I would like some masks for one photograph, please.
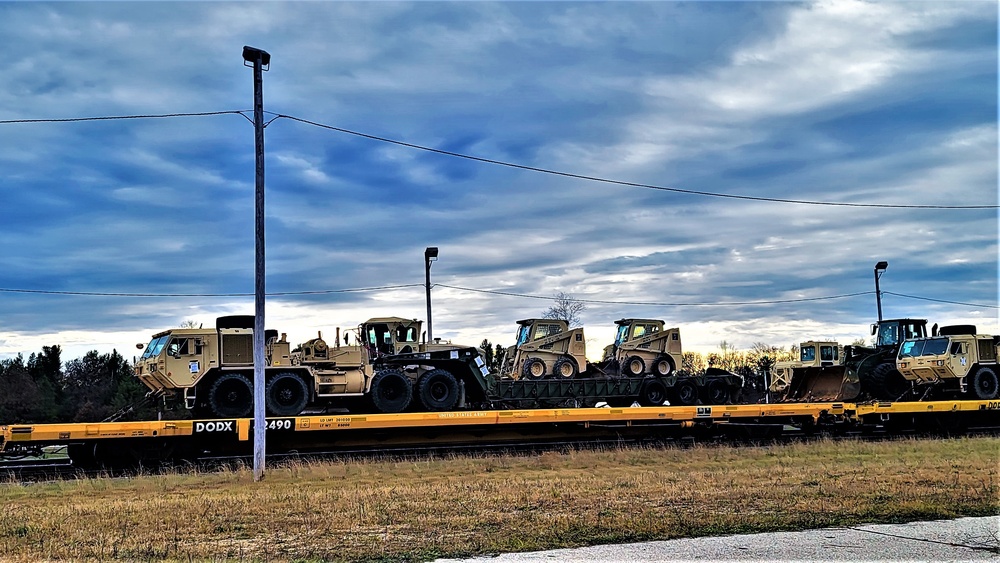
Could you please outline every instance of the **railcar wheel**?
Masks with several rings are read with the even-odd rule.
[[[560,379],[571,379],[577,376],[579,371],[575,361],[571,358],[567,357],[562,357],[556,361],[553,367],[553,374]]]
[[[406,409],[411,403],[413,395],[413,386],[410,379],[399,370],[385,370],[376,374],[371,383],[370,393],[373,404],[379,412],[388,413],[398,413]]]
[[[524,378],[531,380],[538,380],[544,378],[546,374],[546,365],[540,358],[527,358],[522,367],[522,374]]]
[[[726,404],[729,399],[729,390],[724,381],[718,379],[714,379],[707,382],[704,389],[704,404],[717,405]]]
[[[972,393],[979,399],[984,400],[992,400],[997,398],[1000,393],[1000,382],[995,371],[993,369],[984,366],[979,368],[972,377],[971,388]]]
[[[650,378],[644,383],[640,394],[639,403],[644,406],[661,406],[667,399],[667,391],[665,385],[660,381],[654,378]]]
[[[693,381],[687,380],[681,380],[676,383],[672,389],[677,405],[684,406],[692,406],[697,404],[699,395],[699,391],[697,386]]]
[[[652,372],[654,376],[664,377],[668,376],[673,372],[674,366],[671,359],[667,356],[659,356],[654,362],[652,366]]]
[[[458,401],[459,391],[459,386],[454,376],[449,372],[443,369],[435,369],[422,375],[419,379],[417,385],[418,396],[424,407],[431,411],[445,411],[452,410]]]
[[[640,356],[629,356],[622,365],[623,375],[631,377],[641,376],[646,370],[645,362]]]
[[[210,388],[208,398],[209,406],[214,416],[225,418],[241,418],[249,416],[253,403],[253,393],[251,381],[244,375],[237,373],[225,373],[216,380]]]
[[[305,408],[309,399],[309,389],[304,380],[297,373],[281,373],[272,377],[265,387],[265,401],[268,413],[273,416],[285,417],[299,415]]]

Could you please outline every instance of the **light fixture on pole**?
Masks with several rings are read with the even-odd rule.
[[[427,247],[424,252],[425,264],[425,283],[426,295],[427,317],[427,342],[433,342],[432,327],[431,291],[430,273],[431,263],[437,259],[438,255],[438,247]]]
[[[265,51],[244,45],[242,52],[245,66],[252,66],[254,83],[255,165],[255,311],[253,333],[253,356],[254,374],[253,378],[254,446],[253,465],[254,481],[263,480],[265,453],[265,343],[265,278],[264,195],[264,132],[262,78],[262,72],[269,67],[270,55]]]
[[[875,265],[874,270],[875,286],[877,305],[878,321],[881,323],[882,319],[881,294],[879,286],[879,279],[882,274],[888,268],[888,261],[880,261]]]

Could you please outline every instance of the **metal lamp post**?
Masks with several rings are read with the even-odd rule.
[[[432,327],[431,291],[430,273],[431,263],[437,259],[438,255],[438,247],[427,247],[424,252],[425,264],[425,285],[426,295],[427,317],[427,342],[433,342]]]
[[[888,261],[879,261],[874,268],[874,275],[877,305],[878,321],[881,323],[882,319],[881,294],[879,286],[879,280],[882,274],[888,268]]]
[[[264,135],[262,73],[270,64],[270,55],[265,51],[244,45],[242,52],[245,66],[252,66],[254,78],[254,110],[256,175],[255,188],[255,312],[253,334],[253,351],[254,373],[253,379],[254,429],[254,446],[253,465],[254,481],[261,481],[264,475],[266,426],[265,419],[265,278],[264,195]]]

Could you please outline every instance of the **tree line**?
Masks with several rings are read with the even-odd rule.
[[[90,351],[83,357],[63,363],[61,346],[44,346],[40,353],[33,353],[26,359],[21,355],[0,361],[0,423],[7,424],[78,422],[98,422],[143,398],[148,390],[134,375],[131,363],[116,351],[106,354]],[[157,417],[156,404],[132,413],[132,418]]]

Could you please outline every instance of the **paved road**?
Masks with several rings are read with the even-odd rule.
[[[834,528],[797,532],[786,532],[673,540],[511,554],[462,560],[439,560],[439,562],[514,563],[568,561],[758,561],[792,560],[801,561],[913,561],[961,561],[1000,560],[1000,516],[890,525],[866,525],[849,528]]]

